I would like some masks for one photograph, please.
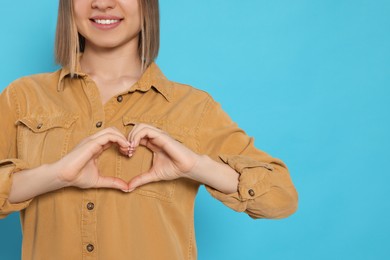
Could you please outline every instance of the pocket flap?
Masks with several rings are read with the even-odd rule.
[[[76,121],[78,117],[74,115],[66,114],[60,114],[62,115],[49,116],[45,115],[33,116],[28,116],[20,119],[15,123],[18,124],[22,124],[29,128],[32,131],[36,133],[43,132],[53,128],[68,128]]]

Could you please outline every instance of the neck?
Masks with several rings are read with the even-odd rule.
[[[97,76],[103,79],[110,80],[126,77],[136,78],[140,78],[142,74],[141,62],[136,46],[130,48],[123,46],[123,48],[116,48],[112,49],[108,48],[95,48],[87,44],[85,47],[85,49],[80,61],[80,64],[83,72],[88,74],[93,77]]]

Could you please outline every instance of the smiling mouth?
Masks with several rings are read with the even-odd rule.
[[[98,24],[107,25],[114,24],[119,22],[122,20],[116,19],[90,19],[94,22]]]

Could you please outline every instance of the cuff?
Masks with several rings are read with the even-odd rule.
[[[27,164],[23,161],[18,159],[8,159],[0,161],[0,219],[5,218],[9,214],[13,212],[22,210],[28,206],[32,199],[24,202],[18,203],[10,203],[8,200],[9,194],[11,190],[13,177],[13,173],[17,172],[24,169],[28,168]]]
[[[236,193],[229,194],[225,194],[210,187],[206,186],[206,188],[211,195],[229,207],[236,211],[242,212],[246,210],[248,202],[249,202],[261,196],[269,191],[271,186],[270,178],[266,178],[275,168],[270,164],[261,162],[246,156],[239,155],[231,156],[222,155],[218,157],[226,164],[227,164],[240,174],[238,188]]]

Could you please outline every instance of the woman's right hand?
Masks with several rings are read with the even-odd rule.
[[[74,149],[52,166],[57,170],[59,180],[66,186],[70,186],[82,188],[112,188],[124,191],[128,191],[128,184],[120,178],[103,176],[100,173],[97,165],[97,161],[100,155],[107,149],[113,145],[117,145],[120,152],[125,156],[127,156],[129,150],[130,144],[118,129],[111,127],[112,128],[107,128],[81,141]]]
[[[55,163],[42,165],[35,168],[22,170],[18,172],[13,173],[13,177],[11,189],[8,199],[11,203],[17,203],[26,201],[39,195],[65,187],[94,188],[112,188],[121,190],[127,192],[129,189],[127,183],[119,178],[113,177],[102,176],[99,171],[97,165],[97,161],[100,155],[107,149],[113,145],[117,145],[120,152],[125,156],[129,154],[130,144],[124,136],[115,128],[107,128],[81,141],[75,148],[62,158]]]

